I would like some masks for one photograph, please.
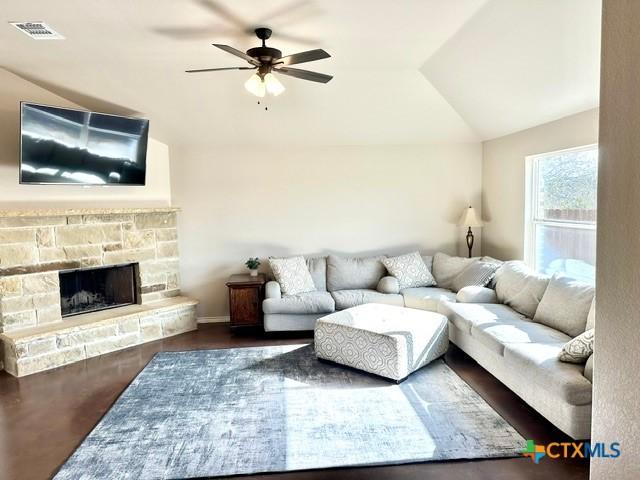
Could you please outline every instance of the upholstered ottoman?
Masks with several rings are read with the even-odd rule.
[[[364,304],[325,316],[317,320],[314,335],[315,351],[318,358],[359,369],[397,381],[405,379],[408,375],[444,354],[448,347],[448,337],[447,318],[438,313],[380,304]]]

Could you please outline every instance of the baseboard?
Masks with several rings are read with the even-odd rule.
[[[228,316],[216,316],[212,317],[198,317],[197,322],[200,323],[229,323],[230,321],[230,317]]]

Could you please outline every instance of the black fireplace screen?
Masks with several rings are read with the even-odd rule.
[[[122,306],[136,303],[135,264],[122,265],[59,272],[62,317]]]

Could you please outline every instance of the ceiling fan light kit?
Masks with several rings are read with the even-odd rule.
[[[266,40],[271,37],[272,32],[268,27],[255,28],[255,34],[262,42],[262,46],[249,49],[245,53],[227,45],[213,44],[214,46],[245,60],[252,66],[248,67],[234,67],[188,70],[187,73],[196,73],[227,70],[258,70],[244,84],[246,90],[259,98],[263,98],[267,93],[276,97],[284,92],[285,88],[274,74],[274,72],[305,80],[321,83],[327,83],[333,78],[332,76],[306,70],[288,67],[291,65],[318,60],[331,57],[328,53],[321,49],[311,50],[283,57],[280,50],[266,46]]]

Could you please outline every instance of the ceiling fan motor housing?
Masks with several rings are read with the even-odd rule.
[[[263,64],[273,65],[275,63],[282,57],[282,52],[278,49],[264,46],[266,47],[257,47],[249,49],[246,53],[250,56],[258,60]]]

